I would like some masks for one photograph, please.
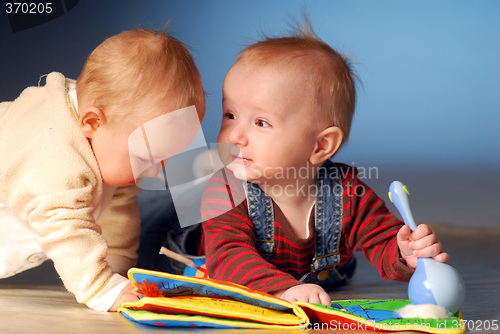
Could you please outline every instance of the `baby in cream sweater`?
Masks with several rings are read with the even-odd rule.
[[[0,103],[0,266],[0,278],[8,277],[42,262],[46,258],[51,259],[66,288],[75,295],[77,301],[97,310],[114,311],[124,302],[139,299],[133,287],[125,276],[127,271],[136,261],[140,227],[139,212],[136,197],[142,178],[156,176],[163,169],[168,158],[182,151],[191,141],[198,131],[205,107],[200,75],[190,53],[182,43],[162,32],[134,29],[108,38],[90,54],[77,80],[73,81],[58,73],[52,73],[46,76],[46,85],[26,88],[15,101]]]

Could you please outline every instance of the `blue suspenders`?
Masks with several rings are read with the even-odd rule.
[[[311,264],[311,271],[302,277],[301,281],[307,281],[311,276],[315,276],[321,282],[333,274],[341,279],[340,275],[335,268],[340,262],[339,247],[342,229],[343,207],[343,194],[342,181],[339,168],[328,159],[319,170],[316,179],[315,226],[315,254]],[[269,259],[275,251],[274,232],[274,215],[272,199],[255,184],[245,181],[249,217],[253,224],[257,250],[265,259]]]

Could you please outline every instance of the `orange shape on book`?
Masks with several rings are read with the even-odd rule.
[[[164,295],[163,291],[159,289],[155,281],[151,284],[144,280],[142,285],[137,282],[134,284],[137,290],[141,295],[149,297],[163,297]]]

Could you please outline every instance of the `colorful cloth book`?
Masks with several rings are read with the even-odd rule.
[[[145,325],[165,327],[199,327],[222,328],[268,329],[355,330],[398,331],[415,331],[431,333],[464,333],[465,330],[460,312],[447,319],[424,319],[412,318],[402,319],[394,311],[409,304],[409,300],[399,299],[377,300],[349,300],[333,301],[330,306],[301,302],[291,303],[268,294],[247,288],[237,284],[206,278],[184,276],[133,268],[127,274],[141,296],[140,301],[124,303],[118,311],[128,320]]]

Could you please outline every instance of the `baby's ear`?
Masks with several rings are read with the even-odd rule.
[[[80,128],[85,137],[92,138],[95,132],[105,121],[105,117],[103,113],[99,108],[91,106],[89,107],[83,108],[80,114],[79,123]]]
[[[321,164],[335,154],[339,148],[342,143],[343,139],[343,134],[342,130],[337,127],[333,126],[327,128],[319,133],[316,139],[315,146],[309,160],[313,164]]]

